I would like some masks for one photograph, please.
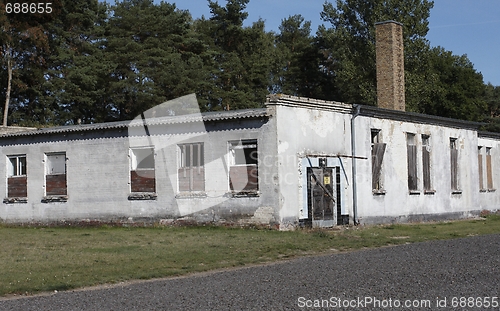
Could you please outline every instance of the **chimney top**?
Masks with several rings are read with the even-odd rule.
[[[390,20],[381,22],[375,23],[376,33],[376,60],[377,82],[377,106],[383,108],[405,111],[404,64],[403,35],[403,28],[401,23]]]
[[[393,23],[398,25],[403,26],[403,24],[399,22],[392,20],[386,20],[388,21],[377,22],[376,21],[375,26],[389,23]]]

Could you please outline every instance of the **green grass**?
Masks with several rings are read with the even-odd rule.
[[[205,226],[195,227],[136,227],[132,228],[114,227],[80,228],[64,227],[17,227],[0,225],[1,250],[0,255],[0,296],[12,294],[31,294],[44,291],[65,290],[106,283],[114,283],[134,279],[149,279],[231,267],[262,263],[307,255],[385,246],[440,239],[447,239],[487,234],[500,233],[500,215],[490,215],[483,219],[437,223],[375,226],[371,227],[351,227],[338,230],[299,230],[291,232],[282,232],[270,230],[246,229]]]

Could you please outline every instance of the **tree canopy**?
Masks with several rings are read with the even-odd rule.
[[[245,27],[247,0],[207,1],[211,16],[194,20],[188,11],[180,10],[172,3],[149,0],[122,0],[112,4],[91,0],[52,0],[53,14],[7,14],[4,2],[0,3],[0,102],[5,103],[4,116],[10,125],[43,126],[127,120],[162,102],[196,92],[201,111],[243,109],[262,106],[268,93],[279,93],[351,103],[376,105],[375,22],[395,19],[404,25],[405,68],[407,109],[411,111],[490,123],[489,129],[500,130],[499,86],[485,85],[482,78],[465,55],[457,56],[441,47],[431,47],[426,37],[433,2],[428,0],[338,0],[334,3],[325,2],[321,16],[325,24],[312,35],[311,23],[298,14],[283,19],[278,32],[266,31],[264,21],[258,20]]]

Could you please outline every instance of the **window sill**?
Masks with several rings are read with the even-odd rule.
[[[497,190],[495,189],[488,189],[487,192],[494,192]]]
[[[26,197],[10,197],[8,198],[4,198],[3,203],[8,204],[22,203],[26,203],[28,202],[28,198]]]
[[[485,193],[489,191],[486,189],[480,189],[480,193]]]
[[[156,200],[157,198],[157,194],[155,193],[147,192],[144,192],[140,193],[133,193],[129,194],[128,199],[129,200]]]
[[[227,193],[227,196],[233,198],[257,197],[261,196],[260,195],[258,191],[244,191],[236,192],[235,191]]]
[[[462,191],[460,190],[452,190],[451,194],[462,194]]]
[[[67,202],[68,200],[68,196],[66,195],[52,195],[50,196],[46,196],[40,201],[43,203],[64,202]]]
[[[436,192],[436,190],[424,190],[424,194],[427,195],[434,195]]]
[[[177,199],[185,199],[202,198],[206,198],[207,196],[206,192],[199,191],[193,192],[189,192],[185,191],[187,192],[180,192],[174,197]]]
[[[416,190],[410,190],[409,193],[411,195],[420,195],[420,191]]]
[[[386,193],[386,191],[384,190],[372,190],[373,194],[373,195],[378,196],[387,194]]]

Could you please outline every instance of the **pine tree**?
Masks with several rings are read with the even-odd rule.
[[[51,2],[51,14],[43,13],[17,14],[14,12],[7,13],[7,4],[2,2],[0,6],[0,54],[3,77],[0,80],[4,82],[0,89],[4,99],[3,120],[3,125],[7,126],[9,117],[9,110],[14,116],[11,121],[22,124],[32,122],[25,117],[19,118],[15,117],[17,111],[21,110],[28,111],[32,111],[31,107],[37,103],[38,98],[41,94],[40,82],[43,78],[43,68],[46,66],[49,49],[48,39],[45,27],[59,11],[60,5],[59,0]]]
[[[265,32],[264,22],[260,20],[256,22],[250,27],[243,27],[243,22],[248,14],[244,11],[249,0],[228,0],[225,7],[220,6],[217,2],[208,1],[212,16],[209,20],[198,20],[197,29],[204,34],[204,39],[209,47],[209,51],[212,55],[210,84],[205,85],[210,89],[204,91],[206,105],[205,110],[227,110],[258,107],[262,106],[269,91],[274,49],[273,34]]]

